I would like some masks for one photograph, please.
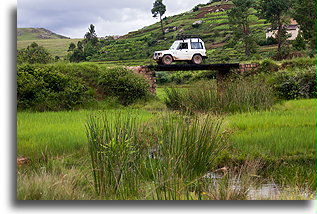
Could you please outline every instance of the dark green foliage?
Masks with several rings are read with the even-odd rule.
[[[288,23],[289,19],[288,14],[289,16],[291,4],[292,2],[289,0],[260,0],[258,7],[259,13],[261,17],[267,19],[267,21],[271,23],[272,27],[273,30],[277,30],[278,53],[277,56],[278,58],[282,58],[283,55],[282,50],[283,47],[286,43],[288,37],[287,34],[286,27]]]
[[[314,0],[296,0],[294,1],[293,2],[293,11],[292,15],[296,20],[299,23],[301,31],[303,32],[303,37],[309,41],[311,50],[315,53],[312,54],[315,54],[316,38],[316,1]]]
[[[187,84],[194,81],[202,80],[206,80],[215,79],[216,75],[216,72],[214,71],[178,71],[173,73],[161,72],[157,72],[156,74],[157,82],[158,84],[173,83],[171,82],[178,84]]]
[[[244,45],[245,55],[248,56],[256,51],[255,44],[255,39],[254,34],[251,30],[250,25],[251,25],[251,21],[250,17],[252,14],[252,8],[254,5],[254,1],[252,0],[233,0],[234,7],[228,12],[228,18],[231,30],[233,31],[235,41],[239,41],[239,40],[243,41]]]
[[[277,44],[277,39],[272,37],[268,37],[267,39],[258,41],[258,45],[262,46],[269,45]]]
[[[285,60],[281,62],[283,62],[281,66],[284,70],[286,68],[289,69],[300,68],[305,69],[312,66],[316,65],[316,60],[313,58],[296,58],[298,59]]]
[[[199,10],[199,6],[197,5],[192,9],[193,11],[194,12],[195,12]]]
[[[98,83],[103,89],[106,96],[114,96],[118,98],[120,103],[124,105],[128,105],[132,103],[138,99],[146,99],[149,95],[149,85],[143,77],[139,76],[124,68],[117,67],[109,70],[102,72]]]
[[[295,40],[292,43],[293,48],[296,50],[305,50],[306,48],[306,43],[302,35],[302,33],[299,33]]]
[[[18,66],[17,85],[17,99],[18,109],[22,110],[27,109],[39,111],[51,111],[68,110],[73,109],[93,98],[89,88],[76,78],[62,73],[53,67],[47,66],[38,66],[26,64],[24,65]]]
[[[170,81],[170,80],[169,76],[167,72],[156,72],[156,81],[158,84],[162,84],[169,83]]]
[[[276,93],[280,99],[284,99],[288,100],[292,99],[311,98],[316,98],[316,66],[312,66],[305,69],[301,68],[297,68],[293,70],[286,70],[280,71],[275,73],[272,80],[272,84]]]
[[[275,63],[275,61],[269,59],[265,59],[265,61],[264,59],[260,65],[257,70],[258,72],[269,73],[275,72],[279,70],[279,66]]]
[[[78,42],[76,47],[74,43],[70,43],[68,51],[68,58],[70,62],[74,62],[89,61],[92,57],[93,55],[97,54],[100,48],[99,40],[95,32],[95,26],[91,24],[87,32],[84,37],[84,40]]]
[[[18,64],[27,63],[33,64],[36,63],[41,63],[45,64],[50,62],[54,60],[53,59],[51,55],[49,53],[43,46],[40,46],[36,43],[34,42],[26,48],[17,51],[17,62]]]

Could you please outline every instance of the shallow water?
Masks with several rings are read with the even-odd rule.
[[[257,181],[257,186],[256,184],[251,182],[250,184],[251,185],[246,187],[245,184],[242,184],[241,180],[236,177],[233,176],[233,178],[229,178],[228,183],[229,187],[236,191],[243,191],[243,185],[244,185],[244,188],[247,188],[247,196],[248,200],[274,200],[293,199],[291,198],[297,199],[299,198],[304,200],[304,199],[308,200],[311,196],[311,195],[304,191],[295,190],[291,189],[286,189],[279,185],[275,183],[266,183],[258,184],[262,182],[261,181]],[[219,173],[208,172],[204,177],[204,178],[209,179],[212,181],[212,185],[216,187],[217,189],[217,186],[221,178],[223,178],[223,174]]]

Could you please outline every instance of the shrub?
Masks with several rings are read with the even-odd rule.
[[[285,68],[289,69],[302,68],[306,68],[314,66],[316,64],[316,60],[313,58],[296,58],[298,59],[285,60],[283,61],[281,66],[284,70]]]
[[[119,67],[113,68],[102,72],[98,83],[102,88],[107,96],[112,96],[117,97],[120,103],[124,105],[128,105],[133,103],[138,99],[146,99],[150,95],[149,89],[149,85],[145,79],[145,78],[133,73],[127,69]]]
[[[281,99],[287,99],[285,100],[304,98],[316,98],[316,66],[312,66],[303,70],[299,68],[292,70],[285,70],[277,72],[273,77],[272,84],[273,87],[276,92],[277,96]]]
[[[258,72],[269,73],[275,72],[279,70],[279,66],[272,60],[268,59],[267,59],[263,60],[263,61],[258,68]]]
[[[165,84],[170,82],[170,78],[168,74],[165,72],[156,72],[156,82],[159,84]]]
[[[306,43],[304,37],[303,39],[302,33],[299,33],[295,40],[293,41],[292,42],[292,47],[296,50],[300,51],[301,50],[305,50],[306,48]]]
[[[22,110],[27,109],[42,111],[46,111],[51,110],[55,111],[60,110],[70,110],[90,100],[92,97],[91,89],[83,84],[82,82],[72,76],[66,75],[49,66],[40,66],[26,64],[18,66],[17,83],[17,97],[18,109]]]
[[[50,62],[54,60],[53,59],[52,57],[49,53],[43,46],[40,46],[36,43],[34,42],[26,48],[22,49],[17,51],[17,63],[19,64],[26,63],[30,63],[32,64],[37,63],[41,63],[45,64]]]

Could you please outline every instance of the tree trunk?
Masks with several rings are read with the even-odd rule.
[[[164,35],[165,34],[163,28],[163,22],[162,24],[161,14],[160,16],[160,20],[162,33]]]
[[[245,55],[248,57],[250,54],[250,47],[248,46],[250,46],[248,41],[246,41],[245,44]]]
[[[282,45],[282,41],[281,37],[282,29],[283,26],[282,26],[280,18],[279,17],[278,24],[278,30],[277,35],[278,47],[278,51],[277,49],[278,53],[279,58],[280,56]]]
[[[245,51],[245,56],[248,56],[246,57],[250,56],[250,43],[249,38],[250,32],[248,26],[243,26],[244,35]]]

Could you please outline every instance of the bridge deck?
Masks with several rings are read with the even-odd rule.
[[[239,68],[239,63],[232,63],[230,64],[202,64],[198,65],[194,64],[182,64],[162,65],[156,65],[146,66],[150,69],[156,71],[179,71],[198,70],[210,70],[223,71],[227,72],[228,71],[231,69]]]

